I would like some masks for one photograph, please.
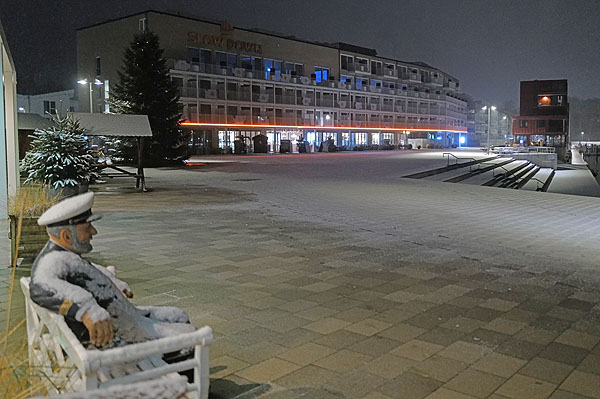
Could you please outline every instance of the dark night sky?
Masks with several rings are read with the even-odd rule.
[[[71,88],[76,80],[75,53],[75,29],[149,9],[208,19],[227,20],[236,26],[248,28],[258,27],[311,40],[334,42],[340,41],[376,49],[378,54],[407,61],[423,61],[452,74],[460,79],[463,90],[476,98],[500,104],[507,101],[518,104],[519,80],[565,78],[569,80],[569,95],[583,98],[600,97],[600,0],[522,0],[518,1],[508,0],[377,0],[367,1],[345,0],[215,0],[211,1],[175,0],[136,1],[118,0],[80,0],[1,0],[0,15],[16,65],[20,93],[31,93]]]

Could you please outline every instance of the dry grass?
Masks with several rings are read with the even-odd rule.
[[[21,215],[24,217],[35,217],[39,216],[52,205],[57,202],[57,198],[50,195],[46,187],[41,185],[31,184],[20,188],[16,196],[9,198],[9,214],[17,217]]]
[[[8,294],[8,305],[6,313],[6,327],[0,338],[0,344],[2,348],[0,359],[0,397],[17,399],[29,397],[35,395],[47,395],[43,385],[43,377],[30,367],[28,360],[27,336],[25,330],[25,319],[21,320],[13,326],[11,321],[16,274],[16,263],[18,256],[18,249],[12,260],[12,269]],[[30,186],[21,189],[16,197],[9,199],[9,213],[17,218],[16,243],[17,249],[21,235],[23,217],[32,216],[38,216],[51,206],[56,201],[48,195],[47,191],[42,186]]]

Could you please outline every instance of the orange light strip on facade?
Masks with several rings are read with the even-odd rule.
[[[438,132],[467,133],[467,130],[436,129],[414,128],[400,128],[378,127],[356,127],[334,126],[311,126],[289,125],[276,125],[242,124],[230,124],[208,123],[204,123],[182,122],[181,126],[202,127],[213,127],[236,128],[243,128],[288,129],[300,129],[323,130],[347,130],[370,131],[386,131],[431,132],[433,131]]]

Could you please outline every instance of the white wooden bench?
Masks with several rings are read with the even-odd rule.
[[[212,329],[207,326],[190,333],[104,350],[86,350],[65,322],[64,317],[39,306],[30,299],[29,288],[29,278],[23,277],[20,282],[25,297],[30,370],[30,374],[40,377],[50,393],[81,392],[104,388],[118,384],[127,384],[164,377],[176,376],[178,371],[194,369],[194,384],[187,384],[187,398],[202,399],[208,398],[209,384],[209,345],[213,339]],[[194,347],[194,358],[170,364],[162,360],[162,355]]]

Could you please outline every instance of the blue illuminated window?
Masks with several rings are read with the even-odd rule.
[[[327,81],[328,79],[328,69],[326,68],[319,67],[315,67],[315,70],[316,82]]]

